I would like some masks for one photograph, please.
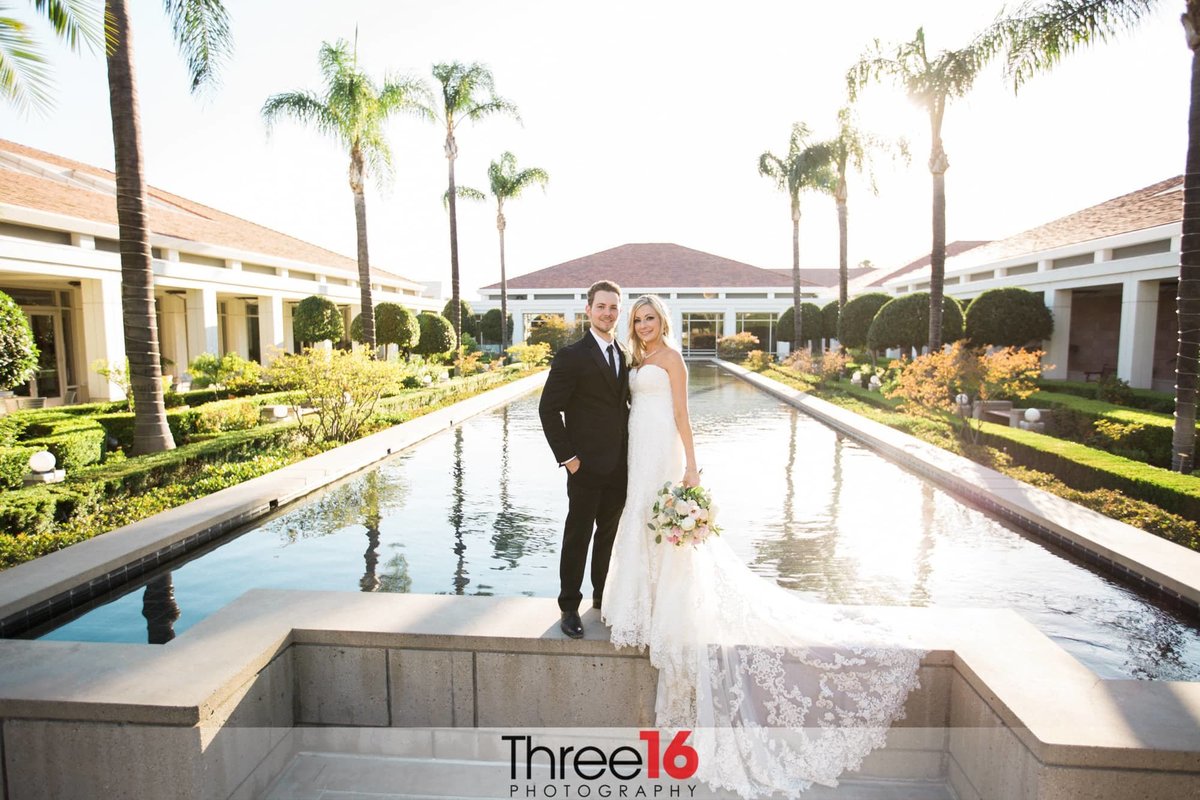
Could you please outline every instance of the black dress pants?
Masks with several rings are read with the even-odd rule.
[[[577,611],[583,596],[581,591],[589,543],[595,538],[592,548],[591,581],[594,602],[599,602],[602,597],[613,545],[620,517],[625,503],[627,474],[624,457],[621,457],[619,468],[608,474],[593,474],[585,464],[573,474],[568,473],[567,483],[569,503],[560,560],[560,594],[558,600],[561,611]]]

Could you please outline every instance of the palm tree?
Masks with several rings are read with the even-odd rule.
[[[508,114],[519,120],[516,105],[495,95],[493,75],[486,66],[479,63],[466,64],[455,62],[434,64],[431,72],[442,88],[442,104],[440,110],[440,121],[444,124],[446,133],[444,150],[448,163],[448,188],[445,196],[449,206],[452,305],[454,309],[452,323],[457,341],[461,341],[460,291],[457,234],[456,202],[458,195],[455,188],[455,163],[458,153],[455,134],[458,124],[465,120],[475,121],[499,113]]]
[[[847,207],[848,193],[847,174],[849,167],[860,172],[870,165],[872,150],[895,151],[907,161],[908,157],[907,143],[903,140],[893,145],[858,129],[855,124],[853,113],[848,106],[838,111],[838,133],[829,143],[836,180],[834,195],[837,206],[839,233],[839,288],[838,311],[844,306],[848,299],[848,211]],[[872,179],[872,192],[876,188]]]
[[[323,96],[307,90],[274,94],[265,101],[261,113],[269,129],[281,116],[312,125],[319,131],[338,139],[350,153],[349,182],[353,194],[357,237],[357,255],[360,291],[362,342],[370,354],[376,350],[375,317],[372,297],[364,186],[368,170],[381,182],[391,174],[391,153],[382,130],[384,124],[394,113],[407,112],[430,117],[428,89],[418,80],[405,77],[386,77],[379,86],[357,66],[357,46],[340,39],[334,44],[322,43],[319,53],[319,64],[326,86]]]
[[[505,251],[504,241],[506,224],[504,212],[504,201],[518,198],[525,189],[534,184],[539,184],[544,188],[549,179],[549,175],[545,170],[535,167],[518,170],[515,156],[510,152],[505,151],[498,162],[494,161],[489,164],[488,173],[491,191],[497,202],[497,227],[499,235],[500,259],[501,345],[501,353],[507,348],[509,332],[505,323],[508,317],[507,304]]]
[[[35,109],[39,111],[46,111],[51,104],[49,75],[45,65],[45,57],[35,39],[31,36],[27,24],[13,17],[0,16],[0,92],[19,110]],[[97,19],[89,12],[87,0],[31,0],[36,10],[43,13],[57,36],[67,43],[71,50],[76,51],[85,43],[91,49],[101,43],[100,28]]]
[[[827,192],[832,190],[834,177],[831,165],[831,151],[828,143],[808,144],[809,130],[803,123],[793,123],[787,156],[782,158],[768,151],[760,155],[758,165],[759,174],[773,180],[778,188],[786,192],[790,199],[793,234],[793,283],[794,341],[797,347],[802,340],[801,325],[802,321],[799,249],[799,227],[801,215],[800,198],[801,191],[812,190]]]
[[[912,41],[898,45],[890,54],[885,53],[878,39],[847,73],[847,82],[851,101],[870,82],[889,78],[902,84],[911,98],[928,111],[931,129],[931,146],[929,166],[933,181],[929,351],[941,350],[941,321],[945,260],[945,173],[949,166],[941,136],[942,123],[949,98],[964,96],[970,89],[977,75],[993,51],[978,40],[961,49],[941,52],[932,60],[928,57],[923,29],[919,27]]]
[[[1182,234],[1177,301],[1178,342],[1177,347],[1175,414],[1172,448],[1172,469],[1186,473],[1195,468],[1195,434],[1200,342],[1200,0],[1184,0],[1181,22],[1185,30],[1187,47],[1192,51],[1187,150],[1185,159]],[[1137,25],[1156,10],[1160,0],[1051,0],[1045,3],[1028,2],[1010,16],[999,20],[985,35],[992,44],[1006,48],[1006,68],[1016,90],[1035,73],[1051,68],[1064,56],[1094,41],[1102,42]]]
[[[146,182],[142,157],[141,126],[133,58],[133,48],[127,0],[106,0],[107,70],[115,156],[116,191],[122,277],[122,297],[124,340],[135,407],[133,455],[173,449],[174,443],[167,421],[163,393],[147,215]],[[188,64],[193,92],[215,81],[217,69],[232,45],[227,14],[220,0],[169,0],[165,5],[176,42]]]

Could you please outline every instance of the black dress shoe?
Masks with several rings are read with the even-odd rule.
[[[575,639],[583,638],[584,632],[582,622],[578,612],[572,611],[567,612],[562,612],[562,619],[560,625],[562,632],[569,637]]]

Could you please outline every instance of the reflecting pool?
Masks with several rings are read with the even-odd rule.
[[[762,392],[707,365],[693,365],[690,388],[698,460],[719,503],[727,541],[754,571],[814,600],[832,603],[1013,608],[1103,677],[1200,680],[1200,633],[1184,614],[1139,596],[1136,591],[969,505]],[[42,636],[47,639],[163,643],[254,587],[457,594],[557,596],[558,543],[566,510],[565,480],[542,436],[535,394],[468,421],[238,533]]]

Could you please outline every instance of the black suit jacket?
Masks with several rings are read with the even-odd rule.
[[[624,350],[617,344],[620,375],[615,376],[596,338],[589,331],[579,340],[559,350],[555,356],[539,403],[539,413],[544,433],[557,461],[561,463],[574,456],[579,457],[582,470],[598,474],[609,474],[625,463],[629,401],[629,373]]]

